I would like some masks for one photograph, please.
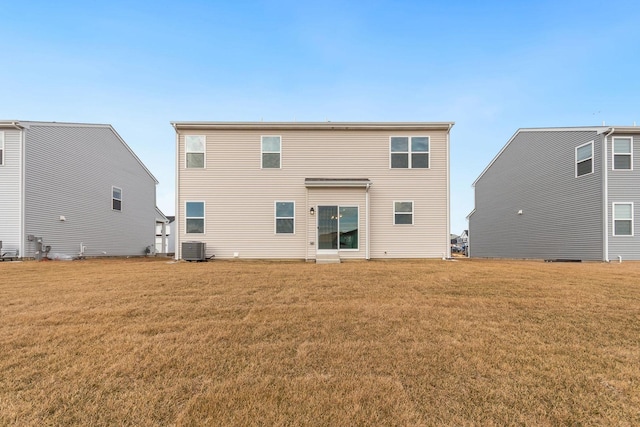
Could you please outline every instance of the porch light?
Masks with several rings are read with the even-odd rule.
[[[315,211],[314,207],[311,207],[309,211],[310,215],[313,215],[311,216],[315,215]]]

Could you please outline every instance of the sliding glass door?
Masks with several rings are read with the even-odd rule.
[[[358,250],[359,246],[358,227],[358,207],[332,205],[334,206],[318,206],[318,250]]]

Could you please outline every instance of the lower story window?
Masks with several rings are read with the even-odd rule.
[[[633,203],[613,203],[613,219],[614,225],[613,236],[633,236]]]
[[[413,225],[413,201],[394,201],[394,225]]]
[[[287,202],[275,202],[275,234],[295,234],[295,203],[286,201]]]
[[[204,202],[186,202],[186,233],[191,234],[203,234],[205,229],[205,209]]]

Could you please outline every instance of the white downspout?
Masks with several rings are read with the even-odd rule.
[[[449,124],[446,136],[447,162],[446,168],[447,172],[447,177],[446,175],[447,183],[447,209],[446,232],[446,257],[451,259],[451,255],[450,232],[451,234],[450,225],[450,131],[452,127],[452,124]]]
[[[609,262],[609,216],[608,205],[609,205],[608,190],[608,137],[615,132],[615,128],[611,128],[604,136],[603,141],[602,157],[603,157],[603,215],[604,222],[603,227],[604,234],[603,243],[603,253],[605,262]]]
[[[19,221],[19,257],[25,258],[26,254],[26,244],[25,246],[26,232],[25,226],[26,218],[26,212],[25,205],[26,201],[25,182],[25,168],[26,164],[25,160],[26,148],[26,129],[22,128],[22,130],[14,121],[13,125],[20,130],[20,157],[20,173],[19,185],[20,187],[19,192],[20,196]]]
[[[306,219],[305,222],[306,233],[305,238],[305,261],[308,261],[309,259],[308,249],[310,245],[309,242],[309,234],[310,220],[311,222],[310,216],[309,209],[310,211],[309,202],[309,190],[307,186],[305,189],[306,191],[305,200],[306,198],[304,215]]]
[[[181,256],[180,233],[180,226],[182,219],[179,213],[180,190],[179,181],[180,160],[179,151],[179,134],[177,128],[175,124],[173,124],[174,129],[176,133],[176,149],[175,156],[176,160],[175,179],[175,213],[174,230],[175,236],[174,259],[179,260]]]
[[[366,220],[365,247],[366,245],[366,260],[370,260],[370,247],[369,243],[370,237],[370,212],[369,190],[372,183],[367,183],[366,188],[365,198]]]

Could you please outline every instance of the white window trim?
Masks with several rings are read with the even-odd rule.
[[[613,202],[612,205],[612,235],[615,237],[634,237],[634,214],[635,216],[634,203],[632,202]],[[617,235],[615,232],[615,221],[617,220],[615,216],[615,207],[618,205],[631,205],[631,235]],[[629,219],[619,219],[626,221]]]
[[[112,186],[111,189],[111,210],[117,212],[122,212],[123,191],[121,187]],[[119,200],[120,202],[120,209],[114,209],[113,204],[114,204],[114,200]],[[114,190],[118,189],[120,193],[120,197],[119,199],[115,197],[114,196]]]
[[[612,170],[623,171],[633,171],[633,164],[634,138],[631,136],[628,137],[613,137],[611,146],[612,150],[612,154],[611,159],[612,164],[611,166]],[[617,155],[628,155],[630,158],[630,169],[615,169],[615,155],[616,157],[615,148],[615,139],[630,139],[630,153],[620,153]]]
[[[274,235],[293,236],[296,234],[296,206],[295,201],[287,200],[278,200],[274,202]],[[277,203],[293,203],[293,217],[277,217]],[[293,233],[277,233],[277,219],[293,219]]]
[[[393,209],[392,207],[393,213],[393,217],[392,222],[393,226],[411,226],[415,225],[415,204],[413,200],[394,200],[393,203]],[[412,207],[412,211],[410,213],[412,216],[412,220],[411,224],[396,224],[395,215],[398,214],[409,214],[409,212],[399,212],[397,213],[395,209],[395,204],[398,203],[407,203],[410,202]]]
[[[282,169],[282,136],[280,135],[261,135],[260,144],[261,151],[260,155],[260,159],[261,169]],[[275,153],[279,154],[280,161],[279,162],[279,167],[277,168],[265,168],[263,164],[263,154],[265,154],[266,153],[271,154],[275,154]],[[264,138],[268,138],[271,137],[275,137],[279,138],[280,142],[280,150],[278,151],[264,151],[263,148],[263,144]]]
[[[595,160],[594,156],[595,150],[595,146],[594,141],[590,141],[575,148],[575,153],[574,162],[575,164],[574,169],[575,177],[577,178],[589,175],[595,173]],[[588,158],[582,160],[579,162],[583,162],[591,159],[591,172],[582,175],[578,175],[578,150],[583,147],[587,146],[591,144],[591,156]]]
[[[185,169],[206,169],[207,163],[207,159],[206,150],[207,140],[206,135],[199,135],[189,134],[184,136],[184,149],[185,147],[184,161]],[[203,168],[188,167],[187,157],[189,153],[203,153]],[[202,151],[189,151],[187,148],[187,137],[199,137],[203,138],[203,147],[204,147]]]
[[[431,158],[430,153],[431,143],[431,139],[429,135],[391,135],[389,138],[389,169],[410,169],[427,170],[431,168]],[[427,154],[428,158],[428,168],[412,168],[412,160],[411,139],[413,138],[427,138],[429,150],[423,152],[421,151],[416,153]],[[406,153],[408,157],[408,168],[392,168],[392,153],[401,154]],[[391,138],[401,138],[404,137],[408,138],[408,152],[391,151],[392,149]]]
[[[184,233],[186,235],[206,235],[206,202],[202,200],[187,200],[184,204],[184,219],[185,217],[184,226],[185,226]],[[204,217],[187,217],[187,203],[203,203],[203,211]],[[187,233],[187,219],[203,219],[203,233]]]
[[[5,162],[6,153],[5,150],[5,143],[4,145],[5,137],[5,133],[2,131],[0,131],[0,150],[1,154],[0,159],[0,166],[4,166]]]

